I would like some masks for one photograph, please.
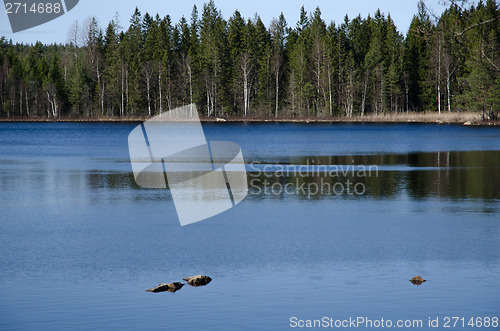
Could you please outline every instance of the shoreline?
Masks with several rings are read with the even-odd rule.
[[[480,126],[496,126],[500,125],[500,121],[483,121],[481,118],[481,113],[472,112],[454,113],[446,113],[438,114],[433,112],[431,113],[405,113],[382,115],[376,116],[371,114],[366,116],[340,117],[327,118],[323,117],[280,117],[282,118],[269,117],[200,117],[201,122],[209,123],[213,122],[222,123],[249,122],[256,123],[304,123],[308,124],[315,123],[365,123],[382,124],[386,123],[401,124],[415,123],[426,124],[450,124]],[[130,122],[134,123],[147,121],[151,117],[134,117],[116,118],[112,117],[92,118],[83,118],[63,117],[59,118],[23,117],[15,116],[17,117],[0,118],[0,122],[80,122],[85,123],[110,122],[125,123]]]

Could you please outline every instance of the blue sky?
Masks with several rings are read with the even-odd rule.
[[[146,11],[152,14],[160,13],[161,18],[169,13],[175,23],[184,15],[189,19],[194,3],[198,6],[200,14],[205,1],[189,0],[180,1],[126,0],[117,1],[101,0],[80,0],[79,4],[71,11],[65,15],[45,24],[22,32],[12,33],[5,10],[0,13],[0,35],[17,42],[33,43],[38,40],[44,43],[65,43],[68,39],[67,34],[70,27],[77,19],[82,24],[89,16],[95,16],[103,29],[118,11],[121,26],[127,27],[131,15],[137,5],[143,15]],[[253,17],[256,12],[260,15],[267,27],[273,18],[279,16],[280,12],[284,13],[289,26],[294,27],[298,19],[300,7],[304,5],[306,10],[311,13],[318,5],[322,11],[322,17],[327,22],[334,21],[339,24],[347,13],[351,18],[359,14],[363,17],[374,13],[379,7],[385,14],[390,13],[398,28],[405,35],[413,15],[417,12],[417,0],[387,0],[383,1],[363,0],[263,0],[242,1],[216,0],[215,4],[227,20],[237,8],[245,18]],[[443,11],[444,7],[441,0],[425,0],[426,4],[437,16]]]

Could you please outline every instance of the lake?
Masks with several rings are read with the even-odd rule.
[[[170,190],[140,188],[135,182],[129,159],[127,137],[137,123],[0,123],[0,330],[218,330],[222,329],[281,330],[330,317],[333,324],[360,318],[360,328],[370,329],[383,321],[411,323],[422,321],[422,329],[429,329],[429,319],[444,327],[448,317],[461,317],[467,327],[492,329],[500,314],[500,128],[420,124],[343,124],[207,123],[202,125],[208,139],[238,142],[247,163],[249,195],[233,208],[208,220],[180,227]],[[176,293],[148,293],[147,288],[199,274],[208,275],[214,280],[205,287],[186,286]],[[428,281],[417,287],[408,280],[419,274]]]

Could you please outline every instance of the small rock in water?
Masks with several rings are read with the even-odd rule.
[[[160,284],[157,286],[153,288],[146,290],[146,291],[155,293],[168,291],[169,292],[175,292],[181,289],[181,288],[185,285],[179,282],[175,282],[173,283],[166,283]]]
[[[420,285],[424,282],[425,282],[427,281],[420,276],[418,275],[410,279],[410,283],[411,282],[415,285]]]
[[[183,279],[185,281],[191,286],[195,287],[208,285],[212,280],[209,276],[197,275],[195,276],[188,277]]]

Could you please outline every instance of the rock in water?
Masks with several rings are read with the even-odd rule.
[[[169,292],[175,292],[181,289],[181,288],[185,285],[179,282],[175,282],[173,283],[166,283],[160,284],[157,286],[153,288],[146,290],[146,291],[155,293],[168,291]]]
[[[411,282],[415,285],[420,285],[424,282],[425,282],[427,281],[420,276],[418,275],[410,279],[410,283]]]
[[[195,287],[208,285],[212,280],[210,277],[201,275],[195,275],[197,276],[193,276],[182,279],[185,281],[191,286]]]

